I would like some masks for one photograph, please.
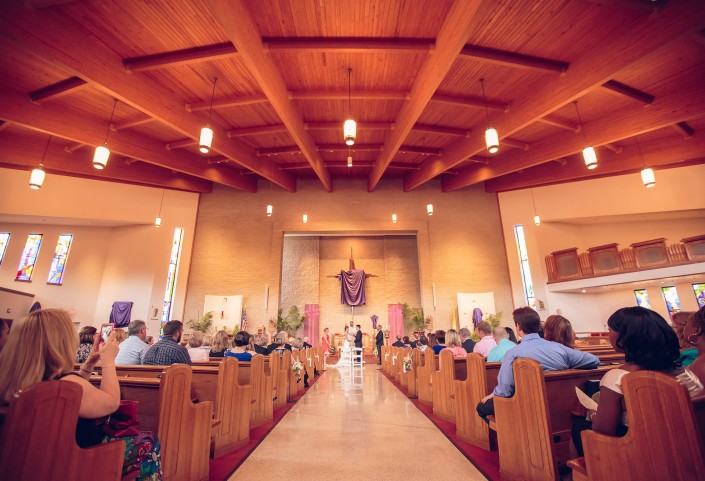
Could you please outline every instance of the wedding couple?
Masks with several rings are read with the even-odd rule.
[[[363,346],[362,341],[362,333],[360,324],[354,326],[352,321],[350,321],[350,325],[344,327],[343,344],[340,350],[340,357],[337,363],[327,366],[332,368],[349,367],[352,365],[352,349],[353,347],[362,349]]]

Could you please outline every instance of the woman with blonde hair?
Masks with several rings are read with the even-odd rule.
[[[567,347],[574,348],[576,336],[569,320],[560,315],[551,315],[546,320],[544,326],[544,339],[562,344]]]
[[[119,344],[126,340],[128,338],[128,334],[127,333],[124,329],[119,328],[114,330],[115,336],[115,338]]]
[[[118,344],[113,332],[105,343],[98,338],[78,372],[73,372],[73,365],[78,344],[73,324],[69,316],[65,311],[57,309],[40,309],[15,322],[5,347],[0,354],[0,364],[3,368],[0,372],[0,404],[8,404],[17,392],[40,382],[57,380],[76,383],[82,388],[82,392],[76,436],[76,442],[82,449],[113,439],[106,436],[95,420],[111,414],[117,410],[120,402],[120,390],[115,367],[115,358],[118,352]],[[121,438],[127,445],[123,467],[123,474],[135,469],[140,469],[140,479],[161,479],[159,460],[159,442],[152,433],[142,433],[138,436]],[[98,360],[103,365],[100,387],[93,386],[88,380]],[[26,349],[31,344],[36,348]]]
[[[230,346],[230,342],[229,337],[227,331],[223,330],[219,330],[214,336],[209,355],[211,357],[224,357],[225,352]]]
[[[464,358],[467,356],[467,352],[462,346],[462,342],[458,333],[455,329],[449,329],[445,335],[446,346],[448,346],[441,350],[450,350],[455,358]]]

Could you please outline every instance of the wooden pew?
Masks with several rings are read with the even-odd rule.
[[[705,446],[702,441],[705,436],[705,396],[701,395],[691,401],[685,387],[672,377],[649,371],[641,371],[628,374],[623,379],[623,389],[630,428],[624,437],[616,437],[599,434],[592,431],[584,431],[582,435],[585,457],[580,460],[571,460],[569,464],[573,469],[573,480],[604,481],[618,479],[622,481],[648,481],[667,480],[680,481],[705,479]]]
[[[273,386],[273,391],[275,395],[273,402],[273,408],[275,409],[287,404],[288,388],[288,374],[286,370],[281,368],[282,360],[281,356],[277,355],[271,356],[270,354],[269,361]]]
[[[265,356],[258,354],[254,354],[249,364],[249,369],[247,369],[247,363],[241,363],[245,369],[239,369],[239,379],[241,384],[245,383],[252,385],[252,390],[253,402],[251,407],[250,428],[254,428],[272,421],[273,419],[273,398],[275,397],[273,389],[273,378],[270,372],[265,371]],[[266,364],[269,369],[269,358]]]
[[[396,383],[401,383],[401,377],[403,358],[406,353],[406,349],[393,347],[393,351],[392,362],[393,363],[392,370],[392,374]]]
[[[390,375],[391,369],[391,350],[392,346],[382,346],[382,370],[386,375]]]
[[[456,434],[459,439],[487,450],[495,449],[494,435],[491,434],[487,424],[477,414],[476,407],[481,400],[493,391],[497,384],[497,378],[501,363],[497,362],[486,363],[484,358],[475,352],[466,356],[466,378],[462,380],[455,380],[454,384],[456,428]]]
[[[455,403],[454,396],[455,364],[453,353],[448,350],[442,350],[438,356],[438,371],[432,372],[432,392],[433,414],[448,421],[455,421]]]
[[[308,379],[312,382],[315,376],[315,368],[314,363],[313,352],[311,348],[308,349],[303,349],[299,351],[301,360],[305,367],[305,371],[308,375]]]
[[[433,405],[432,375],[437,370],[438,364],[438,360],[432,348],[427,348],[423,353],[424,363],[417,371],[418,393],[418,401],[429,406]]]
[[[115,441],[84,449],[79,448],[74,440],[82,391],[81,386],[75,383],[63,381],[41,382],[23,391],[10,402],[0,435],[0,480],[41,480],[52,481],[75,480],[79,481],[100,480],[119,481],[121,477],[125,447],[125,441]]]
[[[605,366],[592,370],[583,370],[573,369],[561,371],[544,371],[539,363],[533,359],[523,358],[514,361],[515,393],[511,398],[494,397],[495,414],[500,462],[500,473],[503,479],[535,481],[553,481],[558,479],[558,465],[564,465],[570,458],[569,446],[572,419],[570,411],[575,399],[575,386],[582,387],[588,379],[600,379],[612,366]]]
[[[161,457],[164,481],[208,481],[211,431],[211,418],[214,406],[210,401],[194,404],[191,399],[191,386],[192,372],[189,366],[182,364],[176,364],[166,368],[160,379],[119,377],[121,399],[134,400],[139,402],[138,414],[141,430],[156,432],[161,444]],[[90,382],[99,386],[102,379],[98,376],[92,376]]]
[[[302,377],[297,377],[292,368],[292,351],[284,350],[281,356],[281,363],[282,369],[286,369],[288,378],[288,394],[287,399],[291,401],[296,398],[298,391],[298,384],[303,385],[303,381]],[[275,353],[271,354],[275,356]]]
[[[411,371],[406,373],[402,373],[402,386],[406,387],[408,395],[411,397],[417,397],[417,371],[420,365],[421,361],[421,351],[416,348],[411,350]]]

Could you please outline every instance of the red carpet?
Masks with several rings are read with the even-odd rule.
[[[304,391],[291,402],[273,411],[273,421],[250,430],[250,442],[244,447],[215,459],[210,459],[209,470],[209,481],[222,481],[227,480],[255,449],[281,420],[284,416],[307,391],[320,377],[320,375],[309,381],[309,388],[304,389]]]
[[[433,408],[420,403],[417,399],[408,399],[440,430],[463,455],[488,479],[492,481],[500,481],[499,464],[498,452],[485,450],[467,443],[457,438],[455,432],[455,424],[437,417],[433,413]],[[407,393],[398,383],[380,370],[391,383],[406,395]]]

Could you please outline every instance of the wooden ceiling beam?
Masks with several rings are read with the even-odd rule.
[[[24,93],[13,92],[8,89],[0,89],[0,116],[24,127],[90,146],[102,145],[105,138],[104,126],[83,115],[72,112],[55,104],[49,103],[40,106],[32,103]],[[193,176],[250,192],[256,192],[256,183],[242,178],[226,170],[206,167],[199,156],[177,151],[165,151],[163,143],[128,131],[110,133],[108,139],[108,146],[111,151],[111,156],[120,155],[140,160],[166,169],[175,170]],[[109,177],[112,164],[109,162],[104,175]],[[87,149],[91,156],[93,149]]]
[[[226,132],[229,138],[246,136],[253,135],[260,135],[276,133],[285,132],[287,131],[286,126],[282,124],[275,125],[271,125],[255,127],[233,129]]]
[[[324,166],[323,160],[316,148],[312,138],[305,128],[302,115],[295,104],[289,99],[287,86],[274,60],[262,46],[262,39],[256,23],[251,15],[245,0],[206,0],[216,20],[221,26],[226,35],[238,51],[244,64],[259,86],[299,147],[326,190],[332,192],[332,183],[330,174]]]
[[[354,152],[380,152],[382,149],[382,144],[356,144],[350,147],[342,143],[338,144],[323,144],[317,145],[317,150],[320,152]]]
[[[537,80],[531,87],[531,95],[513,108],[511,114],[494,120],[493,125],[503,137],[510,136],[537,121],[547,116],[618,75],[624,68],[645,57],[667,44],[700,29],[705,21],[705,10],[697,0],[687,0],[678,2],[670,2],[657,14],[639,17],[627,28],[618,29],[591,42],[588,50],[571,62],[569,72],[564,76]],[[469,157],[485,150],[484,140],[481,134],[461,139],[445,147],[441,157],[426,160],[419,171],[412,172],[404,177],[404,191],[411,191],[444,171],[456,166]],[[461,174],[455,178],[469,180]],[[657,100],[650,110],[657,104]]]
[[[501,144],[504,145],[517,149],[525,151],[529,149],[530,145],[524,142],[519,141],[513,139],[505,138],[501,140]]]
[[[581,126],[579,124],[558,118],[552,115],[548,115],[542,118],[536,120],[541,123],[542,123],[573,132],[578,132],[581,130]]]
[[[14,5],[6,10],[0,21],[0,34],[13,46],[23,52],[35,55],[55,66],[86,81],[112,98],[116,98],[167,126],[185,137],[197,139],[206,120],[185,112],[182,102],[175,96],[168,93],[160,83],[145,75],[136,76],[127,74],[123,66],[123,60],[116,52],[87,30],[73,23],[71,19],[52,9],[46,9],[30,12],[20,6]],[[268,160],[258,159],[250,147],[227,138],[226,129],[213,123],[214,137],[212,148],[213,153],[226,156],[242,166],[256,173],[291,192],[296,191],[296,180],[291,176],[279,171]],[[221,176],[229,185],[249,191],[257,185],[253,182],[246,182],[238,176]],[[164,153],[163,143],[160,150]]]
[[[110,127],[112,131],[117,131],[134,127],[145,124],[156,120],[151,117],[144,116],[142,117],[137,117],[137,118],[119,123],[112,123]]]
[[[639,102],[643,103],[648,106],[652,104],[655,97],[652,95],[627,85],[614,80],[610,80],[603,84],[602,87],[613,93],[630,98]]]
[[[383,144],[359,144],[349,147],[341,143],[342,144],[321,144],[316,146],[317,152],[382,152]],[[266,156],[286,154],[292,154],[301,153],[301,149],[297,146],[282,146],[284,147],[265,148],[257,149],[256,156]],[[402,145],[397,152],[425,155],[441,155],[441,149],[413,146],[406,146]]]
[[[226,108],[244,106],[265,103],[269,103],[269,99],[263,95],[253,95],[251,96],[245,96],[214,99],[212,106],[214,108]],[[188,112],[192,112],[209,110],[211,106],[211,101],[203,101],[201,102],[196,102],[186,103],[185,107]]]
[[[480,108],[484,109],[486,104],[488,109],[493,110],[500,111],[505,113],[509,111],[509,105],[501,102],[490,100],[485,101],[482,97],[476,97],[466,96],[462,97],[445,95],[440,94],[436,94],[431,97],[431,101],[462,106]]]
[[[615,143],[607,143],[600,146],[607,149],[613,152],[613,153],[618,154],[622,152],[623,148],[619,145]]]
[[[412,38],[408,39],[396,38],[306,38],[276,38],[270,37],[262,39],[263,48],[269,52],[290,52],[303,51],[307,53],[316,52],[337,52],[360,53],[376,52],[399,53],[431,53],[434,49],[435,43],[434,39],[420,39]]]
[[[85,81],[77,77],[69,77],[69,78],[32,92],[29,94],[32,101],[36,103],[58,98],[64,95],[74,92],[88,84]]]
[[[454,136],[467,137],[471,131],[468,130],[449,127],[420,124],[418,123],[413,126],[412,130],[419,132],[430,133],[441,135]]]
[[[634,144],[626,144],[621,155],[606,153],[600,159],[599,169],[586,170],[581,156],[577,155],[572,156],[568,159],[563,159],[562,166],[558,167],[552,162],[525,169],[522,174],[513,173],[491,179],[485,182],[485,191],[490,192],[498,192],[528,188],[592,178],[616,175],[621,175],[625,173],[638,172],[644,168],[644,158],[649,167],[656,168],[679,167],[684,162],[700,158],[703,164],[705,160],[702,156],[705,151],[705,137],[701,138],[697,137],[687,142],[677,138],[664,138],[640,142],[643,158]]]
[[[184,139],[176,140],[164,145],[167,150],[172,150],[191,146],[199,144],[196,140],[189,138]]]
[[[44,169],[48,173],[46,182],[50,184],[52,175],[68,175],[92,179],[133,184],[203,193],[212,192],[212,182],[185,175],[173,175],[166,169],[145,163],[137,167],[111,159],[108,169],[100,171],[92,167],[92,152],[82,152],[78,154],[70,154],[64,151],[60,145],[55,144],[49,146],[43,161]],[[43,155],[46,144],[45,140],[24,133],[20,135],[0,137],[0,158],[3,166],[28,171],[37,166]]]
[[[235,47],[229,42],[198,47],[131,58],[123,60],[124,69],[129,73],[140,72],[170,67],[201,62],[210,61],[233,56],[237,54]]]
[[[87,144],[81,143],[73,143],[64,147],[64,151],[68,153],[72,153],[87,146]]]
[[[322,90],[318,91],[288,91],[288,98],[291,100],[347,100],[349,96],[354,100],[408,100],[411,93],[400,91],[377,91],[373,90],[363,91],[351,91],[350,95],[347,90],[343,91],[335,91]]]
[[[336,121],[334,122],[310,122],[303,124],[307,130],[322,130],[343,129],[343,121]],[[389,130],[394,128],[394,124],[391,122],[373,122],[359,121],[357,124],[357,129],[382,130]]]
[[[690,138],[695,134],[695,130],[686,122],[679,122],[675,124],[674,123],[673,128],[684,136],[685,139]]]
[[[435,156],[441,155],[442,151],[441,149],[425,147],[421,147],[408,145],[402,145],[398,150],[399,153],[415,154]]]
[[[568,71],[569,63],[565,62],[500,50],[468,44],[460,51],[460,56],[477,60],[518,68],[528,68],[541,70],[555,73],[564,74]]]
[[[653,106],[646,110],[640,105],[635,105],[614,111],[611,115],[601,117],[600,120],[587,125],[588,141],[596,148],[644,133],[672,126],[674,117],[686,120],[701,117],[705,111],[705,86],[689,72],[684,79],[679,80],[679,89],[662,92]],[[442,185],[444,191],[453,190],[514,172],[523,169],[527,169],[552,160],[581,152],[585,145],[583,136],[565,132],[532,144],[530,151],[502,155],[494,157],[490,164],[481,168],[469,167],[463,170],[460,175]],[[598,153],[598,171],[601,167],[600,158],[607,153],[603,150]]]
[[[368,177],[368,190],[373,192],[384,172],[422,113],[445,77],[450,70],[468,39],[473,27],[473,21],[478,10],[483,2],[479,0],[455,0],[451,6],[437,34],[435,48],[433,55],[429,55],[417,73],[410,93],[411,97],[403,103],[395,122],[395,129],[386,137],[383,150]]]

